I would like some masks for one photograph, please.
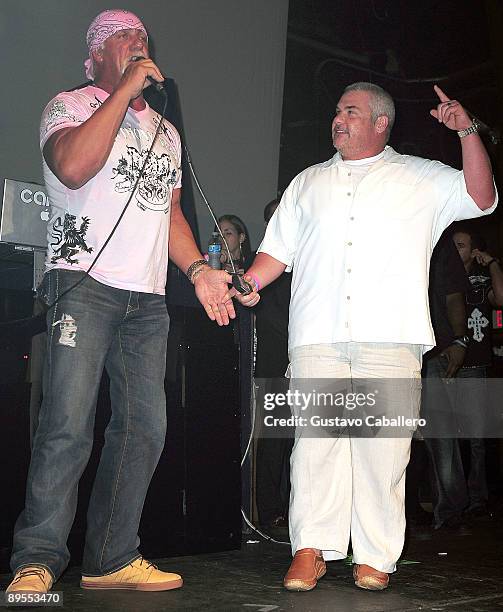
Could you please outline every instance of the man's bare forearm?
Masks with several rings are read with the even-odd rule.
[[[467,332],[467,327],[466,308],[464,294],[460,292],[456,292],[446,296],[446,305],[447,317],[452,329],[454,336],[464,336]]]
[[[503,305],[503,271],[499,263],[496,259],[492,259],[491,263],[487,266],[490,273],[493,293],[493,306],[499,307]]]
[[[467,191],[481,210],[484,210],[492,206],[495,200],[496,194],[494,186],[491,163],[486,149],[479,135],[475,133],[467,136],[461,139],[461,143],[463,164],[463,170]]]
[[[260,288],[264,287],[271,283],[275,280],[283,273],[286,268],[286,264],[265,253],[260,252],[256,256],[252,264],[246,273],[256,278],[259,282]]]
[[[189,267],[193,262],[202,258],[201,253],[198,248],[191,229],[182,212],[180,202],[180,189],[176,189],[173,193],[171,208],[170,230],[169,241],[169,257],[185,274]]]

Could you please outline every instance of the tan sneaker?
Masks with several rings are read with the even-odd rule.
[[[25,566],[16,572],[14,578],[7,588],[6,592],[44,593],[50,592],[53,582],[53,578],[49,571],[44,566]]]
[[[136,559],[123,568],[113,573],[101,576],[83,576],[80,584],[82,588],[93,589],[126,589],[144,591],[161,591],[179,588],[183,585],[183,581],[180,575],[161,571],[154,565],[141,557]]]

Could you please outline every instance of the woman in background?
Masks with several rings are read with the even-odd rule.
[[[252,258],[249,235],[245,225],[241,219],[235,215],[229,214],[225,214],[218,219],[218,223],[227,243],[235,268],[237,272],[243,272],[251,264]],[[222,253],[221,258],[222,268],[232,273],[232,269],[227,250],[224,244],[222,244]]]

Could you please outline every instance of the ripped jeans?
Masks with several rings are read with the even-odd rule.
[[[166,408],[164,386],[167,335],[169,323],[164,296],[123,290],[107,286],[89,277],[61,299],[47,314],[48,339],[43,388],[43,401],[34,440],[28,477],[25,507],[15,526],[11,567],[14,572],[24,565],[39,564],[48,568],[56,580],[70,561],[67,540],[76,512],[78,484],[92,451],[97,396],[104,368],[109,375],[112,414],[105,433],[105,441],[89,504],[82,572],[86,575],[103,575],[120,569],[139,556],[138,526],[148,487],[164,445],[166,426]],[[54,269],[45,275],[41,295],[50,303],[84,276],[83,272]]]

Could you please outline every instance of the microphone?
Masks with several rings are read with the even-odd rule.
[[[160,93],[166,94],[163,84],[157,81],[152,77],[147,75],[147,79],[154,88]],[[147,58],[140,56],[136,56],[132,58],[132,61],[136,62]]]
[[[157,81],[150,76],[147,76],[147,80],[151,83],[150,84],[160,93],[166,94],[164,87],[163,83]]]

